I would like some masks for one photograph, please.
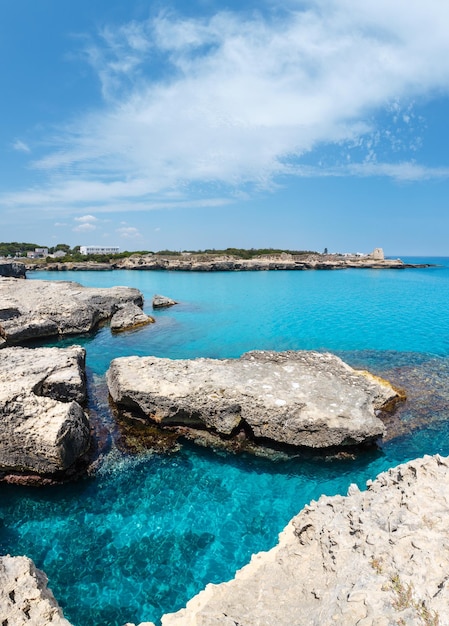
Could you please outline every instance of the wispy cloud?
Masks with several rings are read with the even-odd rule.
[[[207,19],[185,19],[164,13],[154,19],[103,29],[86,47],[86,57],[101,81],[105,107],[69,124],[59,132],[52,149],[33,165],[49,181],[36,188],[2,197],[2,201],[11,205],[62,206],[71,211],[144,210],[169,206],[215,205],[230,202],[236,193],[269,188],[280,175],[304,175],[386,176],[401,180],[448,177],[448,168],[423,166],[415,162],[422,132],[410,103],[449,92],[449,5],[438,0],[423,2],[404,0],[312,0],[300,2],[291,1],[284,12],[268,18],[261,15],[248,19],[226,11]],[[339,149],[339,158],[328,157],[320,161],[320,152],[331,145]],[[398,131],[400,124],[410,129],[407,142]],[[341,160],[343,152],[351,152],[350,164]]]
[[[18,139],[16,139],[12,144],[12,148],[17,151],[27,153],[31,153],[31,150],[29,146],[24,142]]]

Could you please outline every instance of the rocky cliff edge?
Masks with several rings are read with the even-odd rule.
[[[210,583],[179,612],[162,616],[162,626],[334,626],[448,626],[449,619],[449,459],[437,455],[411,461],[381,474],[362,492],[353,484],[346,496],[322,497],[306,506],[288,525],[280,535],[278,545],[271,550],[254,555],[249,564],[237,572],[233,581],[216,585]],[[68,626],[49,599],[45,579],[25,557],[0,557],[0,613],[8,626],[31,626],[52,623]],[[151,626],[151,622],[143,622],[138,626]],[[46,617],[39,622],[35,615]]]

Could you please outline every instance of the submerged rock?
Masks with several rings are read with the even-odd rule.
[[[133,303],[128,303],[116,312],[111,319],[110,326],[112,332],[122,332],[144,326],[156,322],[154,318],[145,314],[140,307]]]
[[[306,446],[312,448],[355,445],[373,441],[384,433],[384,425],[374,412],[384,408],[399,398],[398,394],[389,383],[355,370],[334,355],[305,351],[276,353],[267,351],[256,351],[245,354],[239,359],[216,360],[212,359],[174,360],[151,357],[127,357],[113,360],[106,376],[111,397],[118,407],[136,412],[163,426],[180,425],[206,429],[225,437],[236,435],[243,430],[253,439],[291,446]]]
[[[449,560],[448,500],[449,460],[436,456],[413,461],[381,474],[363,493],[353,484],[347,496],[322,497],[304,508],[289,524],[280,536],[278,545],[268,552],[256,554],[248,565],[240,570],[232,581],[217,585],[209,584],[180,611],[162,616],[162,626],[222,626],[291,625],[324,626],[336,624],[343,626],[388,626],[392,624],[448,624],[449,588],[448,580]]]
[[[176,304],[177,304],[177,302],[170,298],[166,296],[160,295],[154,295],[152,302],[153,309],[154,308],[164,308],[172,306]]]
[[[75,282],[59,281],[28,280],[24,281],[11,278],[0,278],[0,348],[9,345],[19,344],[30,339],[61,335],[70,335],[89,332],[96,328],[100,321],[108,319],[121,307],[128,303],[133,303],[141,307],[143,303],[142,294],[136,289],[127,287],[95,288],[84,287]]]
[[[0,556],[0,615],[2,626],[42,626],[50,624],[54,626],[70,626],[69,622],[65,619],[61,610],[51,591],[47,586],[48,580],[44,572],[38,570],[29,558],[22,556],[8,556]]]
[[[90,442],[90,430],[88,420],[81,405],[86,400],[86,387],[84,371],[85,351],[79,345],[64,349],[52,348],[29,349],[18,347],[6,348],[0,352],[0,473],[4,475],[10,473],[32,473],[48,475],[67,470],[88,449]]]

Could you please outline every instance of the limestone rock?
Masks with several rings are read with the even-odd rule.
[[[388,383],[354,370],[335,355],[304,351],[276,353],[267,351],[256,351],[245,354],[239,359],[216,360],[212,359],[174,360],[151,357],[127,357],[113,360],[106,376],[110,393],[117,406],[141,412],[161,425],[183,425],[207,428],[226,437],[243,428],[255,439],[297,446],[307,446],[313,448],[354,445],[374,440],[383,434],[384,426],[374,412],[398,398],[396,391]]]
[[[133,303],[128,303],[116,312],[111,319],[110,326],[112,332],[120,332],[133,329],[150,324],[155,322],[154,318],[145,314],[142,309]]]
[[[330,270],[351,268],[402,269],[408,268],[429,267],[428,264],[407,264],[399,259],[389,259],[381,258],[381,254],[376,253],[376,257],[371,254],[367,256],[311,253],[295,254],[277,254],[261,255],[249,259],[245,259],[231,255],[202,254],[197,254],[166,256],[153,254],[141,255],[134,255],[128,258],[119,260],[113,265],[117,269],[138,270],[211,272],[222,271],[257,271],[300,270]]]
[[[60,335],[69,335],[90,332],[103,320],[108,319],[121,307],[128,303],[133,303],[139,306],[143,306],[143,297],[137,289],[126,287],[100,288],[91,288],[83,287],[76,282],[31,280],[23,281],[11,278],[0,278],[0,339],[4,341],[2,347],[21,343],[30,339]]]
[[[232,581],[218,585],[210,584],[187,604],[186,608],[162,618],[162,626],[259,626],[264,625],[295,626],[388,626],[392,624],[449,624],[449,549],[449,532],[447,521],[449,514],[449,460],[436,456],[409,462],[382,474],[363,493],[354,485],[347,496],[323,497],[304,508],[288,525],[280,536],[278,545],[270,551],[253,556],[250,563],[239,571]]]
[[[154,295],[152,303],[153,308],[164,308],[172,306],[176,304],[177,304],[177,302],[170,298],[162,295]]]
[[[26,267],[23,263],[14,261],[0,261],[0,276],[3,277],[26,278]]]
[[[42,626],[50,624],[54,626],[70,626],[69,622],[65,619],[61,610],[51,591],[47,586],[48,580],[45,574],[36,568],[34,564],[29,558],[22,556],[13,557],[8,555],[0,557],[0,617],[2,626]]]
[[[18,347],[6,348],[0,352],[0,471],[45,474],[50,474],[67,469],[86,451],[90,443],[90,432],[88,420],[81,405],[86,399],[86,386],[84,372],[85,350],[78,346],[74,346],[65,349],[51,348],[30,349]]]

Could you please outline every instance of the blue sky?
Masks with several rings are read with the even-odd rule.
[[[196,0],[167,3],[138,0],[3,0],[0,5],[0,116],[0,241],[30,241],[40,244],[118,245],[122,249],[191,249],[233,247],[259,247],[362,252],[381,246],[390,255],[449,255],[449,36],[449,4],[436,0],[287,0],[283,2]]]

